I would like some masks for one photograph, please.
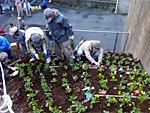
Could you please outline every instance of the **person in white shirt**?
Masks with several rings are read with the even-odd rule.
[[[87,59],[92,63],[90,64],[100,65],[101,60],[102,62],[103,50],[101,46],[100,41],[96,40],[90,40],[88,41],[80,41],[83,42],[78,44],[80,44],[80,48],[77,44],[78,48],[77,50],[76,48],[77,52],[78,57],[79,55],[79,60],[81,60],[81,56],[84,55],[85,55]],[[98,58],[98,61],[97,61],[94,59]]]

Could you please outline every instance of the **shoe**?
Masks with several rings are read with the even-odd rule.
[[[30,61],[31,62],[35,60],[34,58],[31,58]]]
[[[51,59],[50,58],[46,58],[46,63],[50,63],[51,61]]]
[[[14,76],[16,76],[19,72],[20,71],[16,71],[11,74]]]
[[[14,14],[11,14],[12,17]]]

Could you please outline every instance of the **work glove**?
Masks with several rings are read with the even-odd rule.
[[[36,59],[40,59],[39,58],[38,54],[35,54]]]
[[[69,37],[69,39],[74,40],[74,36],[73,35]]]
[[[99,66],[100,64],[97,62],[95,62],[95,65]]]
[[[17,45],[17,49],[20,49],[20,47],[18,43]]]
[[[31,62],[35,60],[34,58],[31,58],[30,61]]]
[[[16,76],[19,72],[20,71],[16,71],[11,74],[14,76]]]
[[[17,68],[18,70],[18,67],[10,67],[11,70],[16,71]]]
[[[44,54],[47,55],[47,50],[44,50]]]
[[[50,37],[52,35],[50,30],[49,33]]]
[[[50,57],[48,58],[46,58],[46,63],[50,63],[51,61]]]

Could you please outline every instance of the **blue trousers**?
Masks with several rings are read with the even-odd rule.
[[[84,51],[80,49],[78,49],[77,54],[79,56],[79,60],[81,60],[81,56],[86,54],[84,52]],[[99,52],[95,52],[91,54],[91,56],[94,60],[95,59],[99,56]]]

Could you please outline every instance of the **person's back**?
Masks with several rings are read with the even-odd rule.
[[[42,0],[42,1],[41,5],[42,9],[46,9],[47,7],[47,2],[44,0]]]
[[[1,36],[0,37],[0,51],[7,51],[11,49],[10,43],[9,43],[5,37]]]

